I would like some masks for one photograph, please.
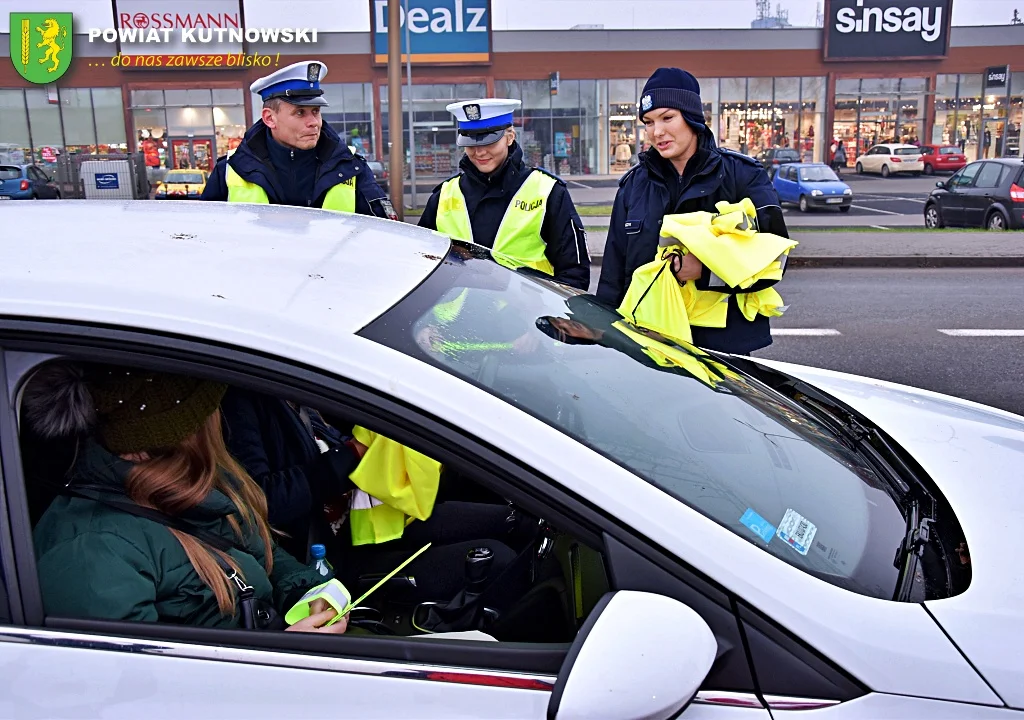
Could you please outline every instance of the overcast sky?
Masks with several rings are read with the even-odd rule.
[[[500,30],[565,29],[578,24],[600,24],[609,29],[748,28],[755,16],[756,0],[492,0],[492,29]],[[317,28],[321,31],[368,32],[370,27],[369,0],[244,0],[246,20],[250,27],[295,26]],[[73,6],[78,27],[112,26],[111,0],[76,0],[72,3],[62,0],[0,0],[0,32],[8,33],[9,11],[65,11]],[[1004,25],[1009,23],[1015,7],[1024,15],[1024,0],[953,0],[953,25]],[[143,7],[154,12],[181,11],[224,11],[231,0],[126,0],[124,4],[134,11]],[[824,0],[772,0],[772,9],[778,4],[788,11],[791,24],[805,27],[814,26],[817,6]]]

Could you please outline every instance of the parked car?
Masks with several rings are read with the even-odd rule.
[[[16,199],[60,199],[61,195],[60,191],[55,180],[39,166],[31,164],[6,164],[0,166],[0,201]]]
[[[708,353],[643,333],[590,297],[528,269],[512,270],[494,261],[489,250],[413,226],[317,209],[201,202],[67,201],[48,208],[21,202],[3,212],[10,228],[45,228],[26,243],[21,233],[0,233],[0,456],[0,568],[0,693],[8,716],[207,717],[230,705],[234,716],[263,720],[297,709],[310,718],[354,713],[383,718],[749,718],[1011,718],[1024,708],[1024,593],[1017,542],[1024,499],[1024,418],[976,403],[874,379],[762,359]],[[30,511],[66,484],[64,458],[37,449],[31,467],[22,446],[24,388],[54,358],[96,361],[200,377],[293,400],[401,442],[488,491],[534,538],[513,563],[526,562],[528,587],[478,595],[507,609],[472,615],[468,635],[415,631],[400,600],[409,578],[395,578],[367,599],[391,637],[227,630],[159,621],[160,598],[143,596],[130,618],[55,617],[38,582]],[[108,546],[136,568],[143,553],[123,541]],[[503,618],[521,634],[502,634]]]
[[[923,171],[926,175],[947,171],[954,172],[965,166],[967,161],[963,152],[958,146],[929,144],[921,146],[922,153]]]
[[[795,163],[785,165],[779,168],[773,180],[780,202],[796,204],[803,213],[813,208],[836,208],[842,212],[849,212],[852,202],[852,189],[836,175],[833,169],[822,163]]]
[[[757,156],[758,161],[764,166],[767,171],[770,178],[774,176],[780,166],[789,163],[799,163],[801,159],[798,151],[792,148],[770,148],[765,150]]]
[[[375,179],[378,184],[386,193],[390,193],[389,182],[389,175],[387,170],[383,163],[378,161],[368,160],[367,164],[371,169]]]
[[[206,171],[199,169],[183,169],[169,170],[157,187],[155,194],[156,199],[180,200],[197,199],[202,195],[208,176]]]
[[[914,145],[893,143],[876,145],[872,147],[864,154],[857,158],[855,168],[857,173],[878,173],[887,178],[894,173],[906,173],[918,175],[923,171],[924,165],[921,159],[922,152],[920,147]]]
[[[947,180],[936,182],[936,189],[932,191],[924,207],[925,226],[929,228],[939,228],[951,226],[987,228],[991,230],[1024,229],[1024,160],[1005,158],[973,162],[964,167]]]

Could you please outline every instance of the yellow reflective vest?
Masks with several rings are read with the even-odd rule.
[[[513,197],[500,223],[492,249],[498,262],[510,267],[527,266],[553,276],[555,270],[545,255],[546,245],[541,236],[547,200],[557,180],[543,172],[534,169]],[[450,237],[473,243],[472,227],[465,198],[459,185],[460,175],[443,183],[440,192],[435,229]]]
[[[436,461],[386,437],[358,426],[353,429],[354,438],[368,448],[350,478],[357,488],[352,499],[349,517],[353,546],[381,543],[401,537],[406,526],[415,520],[427,520],[432,513],[438,490],[441,465]]]
[[[265,190],[257,184],[246,181],[227,163],[226,170],[226,182],[228,190],[228,203],[245,203],[269,204],[269,199]],[[356,199],[356,177],[354,176],[330,188],[326,194],[321,209],[351,213],[355,213]]]

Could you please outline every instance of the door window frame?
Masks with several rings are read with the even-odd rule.
[[[14,622],[61,632],[100,634],[202,645],[202,659],[211,659],[209,645],[294,659],[287,667],[305,667],[302,657],[324,655],[365,662],[418,663],[524,674],[553,681],[569,649],[569,643],[491,643],[440,639],[427,641],[381,636],[329,636],[301,633],[271,633],[124,622],[44,617],[38,581],[12,392],[16,379],[7,375],[9,352],[52,357],[70,355],[80,360],[134,365],[154,370],[193,375],[296,400],[379,431],[450,466],[603,554],[611,591],[638,588],[628,584],[619,588],[608,550],[609,537],[656,566],[663,575],[653,583],[682,583],[732,614],[742,638],[738,610],[742,600],[615,517],[560,488],[558,483],[462,430],[377,390],[292,362],[206,341],[151,332],[49,321],[0,319],[0,379],[4,390],[0,410],[7,419],[0,441],[3,472],[0,476],[0,503],[8,502],[8,522],[0,530],[0,562],[12,553],[20,581],[17,587],[24,611]],[[816,652],[808,650],[825,674],[845,679],[837,688],[838,700],[850,699],[868,691],[846,672]],[[795,643],[802,642],[761,615],[761,620]],[[760,692],[751,670],[751,693]],[[21,362],[19,377],[27,370]],[[279,655],[282,650],[300,655]]]

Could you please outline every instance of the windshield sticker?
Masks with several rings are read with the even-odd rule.
[[[815,525],[794,510],[788,508],[776,532],[780,539],[792,547],[802,555],[807,555],[817,529]]]
[[[752,509],[748,508],[740,519],[741,523],[752,531],[766,543],[770,542],[776,531],[775,527]]]

